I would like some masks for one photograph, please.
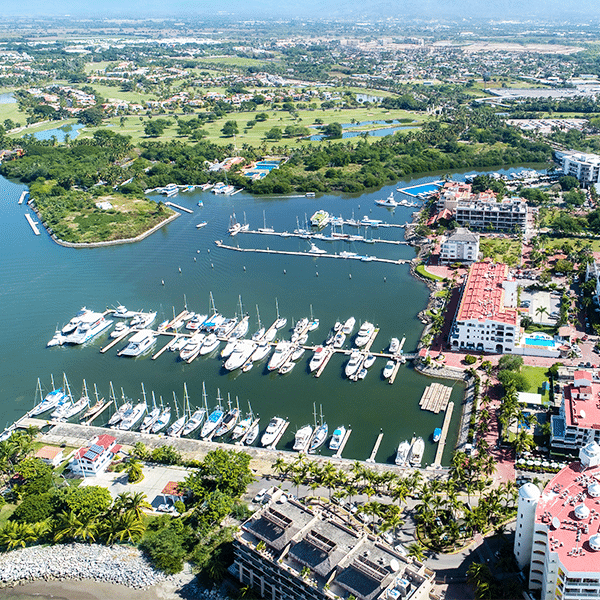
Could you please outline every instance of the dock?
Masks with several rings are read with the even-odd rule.
[[[164,346],[154,354],[152,355],[151,360],[155,360],[160,356],[176,342],[181,336],[177,335],[175,335],[172,340],[171,340]]]
[[[335,353],[335,349],[327,349],[327,354],[322,363],[319,367],[314,376],[315,378],[319,378],[323,372],[331,358]]]
[[[21,195],[18,202],[19,205],[22,205],[28,193],[25,189],[21,194]]]
[[[371,337],[367,343],[363,348],[362,352],[366,354],[368,354],[372,345],[374,342],[380,330],[380,328],[376,327],[373,332],[371,336]]]
[[[177,322],[181,320],[188,315],[188,313],[187,309],[184,309],[180,314],[175,317],[168,323],[164,329],[166,330],[172,328]]]
[[[38,236],[40,235],[40,232],[38,228],[39,223],[35,222],[29,213],[26,213],[25,216],[35,235]]]
[[[393,384],[398,373],[401,365],[404,364],[402,360],[393,359],[391,360],[395,360],[395,365],[391,375],[390,376],[388,380],[388,384],[392,385]]]
[[[335,453],[332,458],[341,458],[342,453],[347,442],[352,432],[352,429],[348,429],[341,443],[339,448]]]
[[[93,421],[97,419],[100,415],[104,413],[109,407],[113,405],[114,401],[110,400],[98,413],[95,414],[87,420],[84,424],[87,426],[91,425]]]
[[[272,444],[268,446],[268,449],[275,450],[277,445],[287,429],[290,423],[290,422],[286,420],[285,424],[280,432],[275,439]]]
[[[443,424],[442,429],[442,433],[438,445],[436,452],[434,461],[433,466],[437,468],[441,467],[441,462],[443,454],[445,448],[446,440],[452,416],[454,407],[454,402],[449,402],[447,406]]]
[[[378,436],[376,441],[372,452],[370,456],[366,461],[368,463],[375,463],[375,458],[378,451],[384,435],[382,430],[381,430]]]
[[[260,341],[259,339],[259,343],[267,337],[267,335],[275,329],[277,328],[275,326],[277,322],[277,318],[270,327],[266,330],[261,339]]]
[[[290,237],[320,241],[340,241],[369,243],[378,243],[394,245],[409,245],[409,242],[402,240],[390,240],[379,238],[370,238],[358,237],[350,235],[341,234],[333,235],[334,239],[328,239],[324,238],[323,234],[319,232],[297,233],[257,230],[243,229],[235,233],[240,233],[262,235],[266,235],[286,238]]]
[[[124,338],[133,333],[133,332],[134,331],[130,330],[125,332],[125,333],[114,339],[105,346],[100,349],[100,353],[105,353],[124,339]]]
[[[245,445],[245,442],[250,432],[256,425],[260,420],[260,418],[256,418],[248,429],[244,434],[241,439],[237,440],[234,445]]]
[[[368,261],[363,261],[360,259],[367,258],[358,256],[351,258],[337,254],[324,253],[320,254],[308,252],[291,251],[273,250],[269,248],[265,249],[253,248],[241,248],[224,244],[222,240],[216,240],[215,243],[219,248],[241,252],[248,252],[283,255],[296,256],[301,256],[313,258],[328,258],[348,260],[353,260],[359,262],[374,262],[398,265],[402,265],[410,263],[411,259],[400,259],[396,260],[380,258],[371,256],[368,257]]]
[[[446,410],[452,390],[452,388],[438,383],[433,383],[426,387],[419,403],[422,410],[426,410],[436,414],[443,410]]]
[[[193,210],[187,208],[179,205],[170,201],[166,201],[165,203],[164,201],[164,205],[183,211],[190,214],[193,214]]]

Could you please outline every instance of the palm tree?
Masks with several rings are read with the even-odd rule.
[[[143,473],[141,464],[138,460],[134,459],[130,459],[128,463],[126,468],[126,472],[128,476],[128,483],[136,483],[140,481],[143,477]]]
[[[287,462],[281,457],[278,457],[272,467],[273,471],[279,476],[282,476],[282,480],[289,467]]]
[[[417,542],[413,542],[408,546],[407,551],[408,556],[414,557],[417,561],[422,562],[425,560],[425,555],[423,547]]]
[[[539,306],[536,310],[535,312],[537,313],[541,321],[543,315],[548,313],[548,311],[547,307],[543,306]]]
[[[405,521],[401,517],[401,510],[395,505],[390,505],[385,515],[382,523],[380,527],[380,531],[387,531],[391,529],[393,533],[395,540],[397,528],[404,525]]]
[[[38,536],[36,536],[32,526],[27,523],[23,523],[12,521],[8,521],[0,531],[0,545],[7,547],[7,550],[12,550],[18,546],[25,547],[28,542],[36,540]]]
[[[78,519],[76,514],[72,510],[68,512],[64,511],[58,514],[56,525],[56,529],[53,541],[58,542],[75,537],[76,533],[82,525],[81,521]]]
[[[132,492],[122,492],[115,500],[113,504],[113,509],[120,513],[133,513],[137,519],[141,519],[143,514],[143,509],[150,509],[153,507],[145,500],[147,495],[142,492],[130,493]]]
[[[121,542],[126,541],[134,543],[140,540],[145,530],[145,526],[139,517],[137,517],[134,512],[129,511],[120,516],[116,524],[115,538]]]
[[[79,525],[75,529],[73,537],[80,538],[85,541],[95,542],[98,529],[98,524],[97,520],[95,516],[88,516],[87,518],[79,520]]]

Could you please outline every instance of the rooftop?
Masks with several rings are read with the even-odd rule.
[[[466,228],[458,227],[448,238],[447,242],[469,242],[476,243],[480,237],[477,234],[473,233]]]
[[[472,265],[466,282],[456,317],[458,321],[475,320],[483,322],[487,320],[499,322],[514,326],[518,325],[518,311],[514,308],[504,307],[504,289],[502,285],[508,278],[508,266],[504,264],[494,264],[487,262],[479,262]]]
[[[600,530],[600,507],[599,503],[600,489],[600,466],[582,470],[581,462],[577,461],[561,470],[546,486],[538,503],[536,511],[536,523],[546,524],[548,531],[548,541],[551,552],[556,552],[565,568],[573,572],[598,572],[600,556],[590,545],[590,541]]]
[[[590,383],[577,387],[573,384],[566,386],[563,391],[564,399],[565,419],[567,426],[574,426],[586,429],[600,429],[600,383]]]
[[[36,458],[51,460],[55,459],[58,455],[62,454],[63,449],[59,447],[49,446],[43,446],[36,452],[35,457]]]

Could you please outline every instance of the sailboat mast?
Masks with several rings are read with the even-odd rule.
[[[208,416],[207,397],[207,396],[205,388],[205,382],[203,382],[203,395],[202,393],[203,401],[206,413]]]

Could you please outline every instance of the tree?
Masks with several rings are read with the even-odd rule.
[[[283,135],[281,128],[275,126],[268,130],[265,134],[265,138],[272,141],[278,141],[282,139]]]
[[[498,363],[499,370],[503,370],[520,371],[523,364],[523,358],[518,355],[507,355],[502,355]]]
[[[81,486],[76,488],[70,488],[66,493],[63,500],[66,506],[66,511],[72,511],[78,519],[86,520],[90,517],[96,517],[106,512],[111,505],[112,501],[109,491],[105,488],[98,486]]]
[[[183,571],[183,562],[186,555],[186,552],[182,545],[182,539],[171,527],[165,527],[157,531],[147,534],[140,547],[148,554],[154,566],[167,574],[174,574]]]
[[[24,547],[26,546],[28,542],[35,541],[38,539],[37,530],[31,524],[8,521],[0,531],[0,545],[5,546],[7,550],[11,550],[19,546]]]
[[[222,134],[226,137],[231,137],[239,133],[238,123],[234,120],[228,120],[224,125],[221,130]]]
[[[132,492],[124,492],[119,494],[113,503],[112,510],[119,514],[130,513],[134,514],[136,518],[141,519],[143,514],[143,509],[151,509],[152,507],[146,500],[146,495],[142,492],[130,493]]]
[[[126,468],[126,472],[128,476],[128,483],[137,483],[143,479],[143,472],[141,464],[138,460],[132,458],[128,462]]]
[[[579,181],[575,177],[566,175],[559,178],[558,182],[560,186],[563,191],[569,191],[580,187]]]
[[[327,137],[331,139],[341,139],[343,135],[343,129],[340,123],[334,122],[327,125],[322,128],[323,134]]]
[[[408,556],[414,557],[417,561],[422,562],[425,560],[425,555],[423,547],[419,543],[415,542],[409,545],[407,549]]]
[[[80,123],[97,127],[101,125],[102,121],[104,115],[102,109],[95,107],[90,107],[80,112],[78,116]]]

